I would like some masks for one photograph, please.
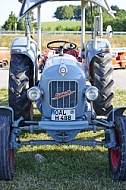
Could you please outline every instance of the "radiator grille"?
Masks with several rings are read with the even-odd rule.
[[[78,94],[78,83],[75,81],[51,81],[49,84],[49,105],[54,108],[73,108],[73,107],[77,106]]]

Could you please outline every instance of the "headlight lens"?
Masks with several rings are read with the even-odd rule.
[[[93,86],[89,86],[91,87],[87,88],[85,94],[87,98],[89,101],[93,101],[97,99],[98,97],[98,89],[95,87]]]
[[[27,96],[30,101],[34,102],[35,100],[35,102],[39,100],[42,94],[40,90],[37,86],[33,86],[35,87],[31,87],[27,92]]]

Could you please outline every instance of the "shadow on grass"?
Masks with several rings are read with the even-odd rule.
[[[32,148],[26,147],[25,146],[20,149],[15,151],[15,170],[14,177],[13,181],[5,182],[4,181],[0,182],[1,190],[34,190],[32,189],[41,190],[107,190],[116,190],[125,189],[126,183],[124,182],[117,182],[113,180],[113,177],[109,171],[108,160],[108,156],[107,149],[100,147],[94,149],[90,147],[74,146],[59,145],[47,146],[36,146]],[[47,159],[43,162],[38,162],[35,158],[35,153],[40,153]]]
[[[99,178],[104,179],[105,177],[109,179],[110,175],[108,163],[108,155],[107,150],[103,150],[103,146],[100,151],[98,148],[94,149],[90,147],[74,146],[73,145],[69,146],[64,145],[62,146],[52,146],[42,146],[42,148],[37,147],[36,151],[30,148],[30,151],[23,150],[25,152],[17,151],[15,155],[15,159],[16,173],[25,173],[26,176],[30,174],[31,174],[35,177],[41,178],[47,180],[55,179],[60,181],[64,179],[71,180],[77,180],[77,178],[83,178],[93,180],[99,180]],[[43,162],[39,162],[39,161],[35,159],[35,154],[38,153],[44,156],[45,157],[45,161]]]

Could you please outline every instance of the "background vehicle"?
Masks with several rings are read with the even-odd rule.
[[[95,147],[97,145],[103,145],[108,148],[110,169],[116,180],[125,180],[126,176],[126,155],[125,151],[126,145],[126,118],[125,114],[126,107],[124,107],[113,109],[112,101],[113,97],[113,83],[112,74],[113,70],[112,63],[112,57],[110,52],[111,48],[109,41],[105,39],[101,38],[102,34],[102,7],[113,16],[113,13],[106,1],[91,0],[92,2],[97,4],[99,8],[99,15],[94,18],[94,27],[93,38],[86,45],[84,37],[85,31],[84,25],[85,19],[85,8],[88,2],[88,1],[81,1],[82,9],[82,22],[81,49],[80,53],[76,50],[77,46],[74,42],[55,40],[48,43],[47,47],[50,51],[46,55],[44,51],[41,56],[41,13],[41,4],[46,1],[40,0],[23,0],[19,18],[25,16],[26,24],[26,37],[18,38],[13,40],[11,48],[11,59],[9,75],[9,107],[0,106],[0,144],[1,154],[0,171],[1,169],[0,179],[9,180],[13,178],[13,152],[14,148],[19,148],[23,145],[43,145],[47,144],[88,145]],[[22,131],[31,132],[35,131],[46,132],[51,138],[51,140],[42,140],[20,141],[20,135]],[[38,14],[38,39],[37,43],[31,38],[29,25],[30,15],[30,11],[37,7]],[[100,141],[95,140],[76,139],[76,135],[81,132],[90,131],[91,129],[94,133],[101,129],[104,134],[104,138]],[[36,102],[37,107],[41,114],[41,118],[38,122],[33,120],[33,106],[32,102]],[[39,78],[38,60],[41,58],[43,62],[43,67]],[[100,38],[97,37],[99,33]]]
[[[2,67],[7,66],[10,62],[10,49],[7,47],[0,47],[0,67]]]
[[[114,68],[119,68],[126,69],[126,48],[112,48],[111,52],[112,50],[112,63]]]

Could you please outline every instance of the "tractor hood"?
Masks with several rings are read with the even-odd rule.
[[[61,54],[55,54],[57,55],[53,55],[51,56],[47,59],[45,64],[44,71],[47,70],[48,70],[48,68],[52,69],[53,67],[55,71],[56,67],[58,72],[59,72],[60,68],[64,67],[66,68],[66,72],[67,70],[68,72],[67,67],[71,67],[72,69],[72,67],[76,69],[77,68],[82,68],[82,67],[81,63],[77,61],[77,60],[74,56],[67,54],[59,55]]]
[[[74,74],[74,80],[76,77],[76,80],[81,79],[85,81],[85,75],[83,69],[82,71],[82,66],[80,62],[78,62],[76,58],[71,55],[67,54],[63,54],[62,56],[57,54],[57,55],[50,56],[46,61],[45,64],[44,69],[42,75],[43,80],[53,80],[51,79],[60,80],[71,80],[73,77]]]
[[[58,1],[56,0],[25,0],[21,1],[23,0],[17,0],[22,3],[21,9],[18,17],[18,20],[23,17],[28,13],[34,9],[35,8],[44,3],[49,2]],[[109,5],[107,1],[108,0],[83,0],[81,1],[86,3],[87,1],[87,3],[90,2],[94,3],[105,9],[107,12],[113,16],[114,16],[114,14]],[[73,0],[66,0],[71,2]],[[76,0],[79,2],[80,2],[80,0]],[[61,0],[62,3],[64,0]],[[59,0],[59,4],[60,6],[60,2]]]

